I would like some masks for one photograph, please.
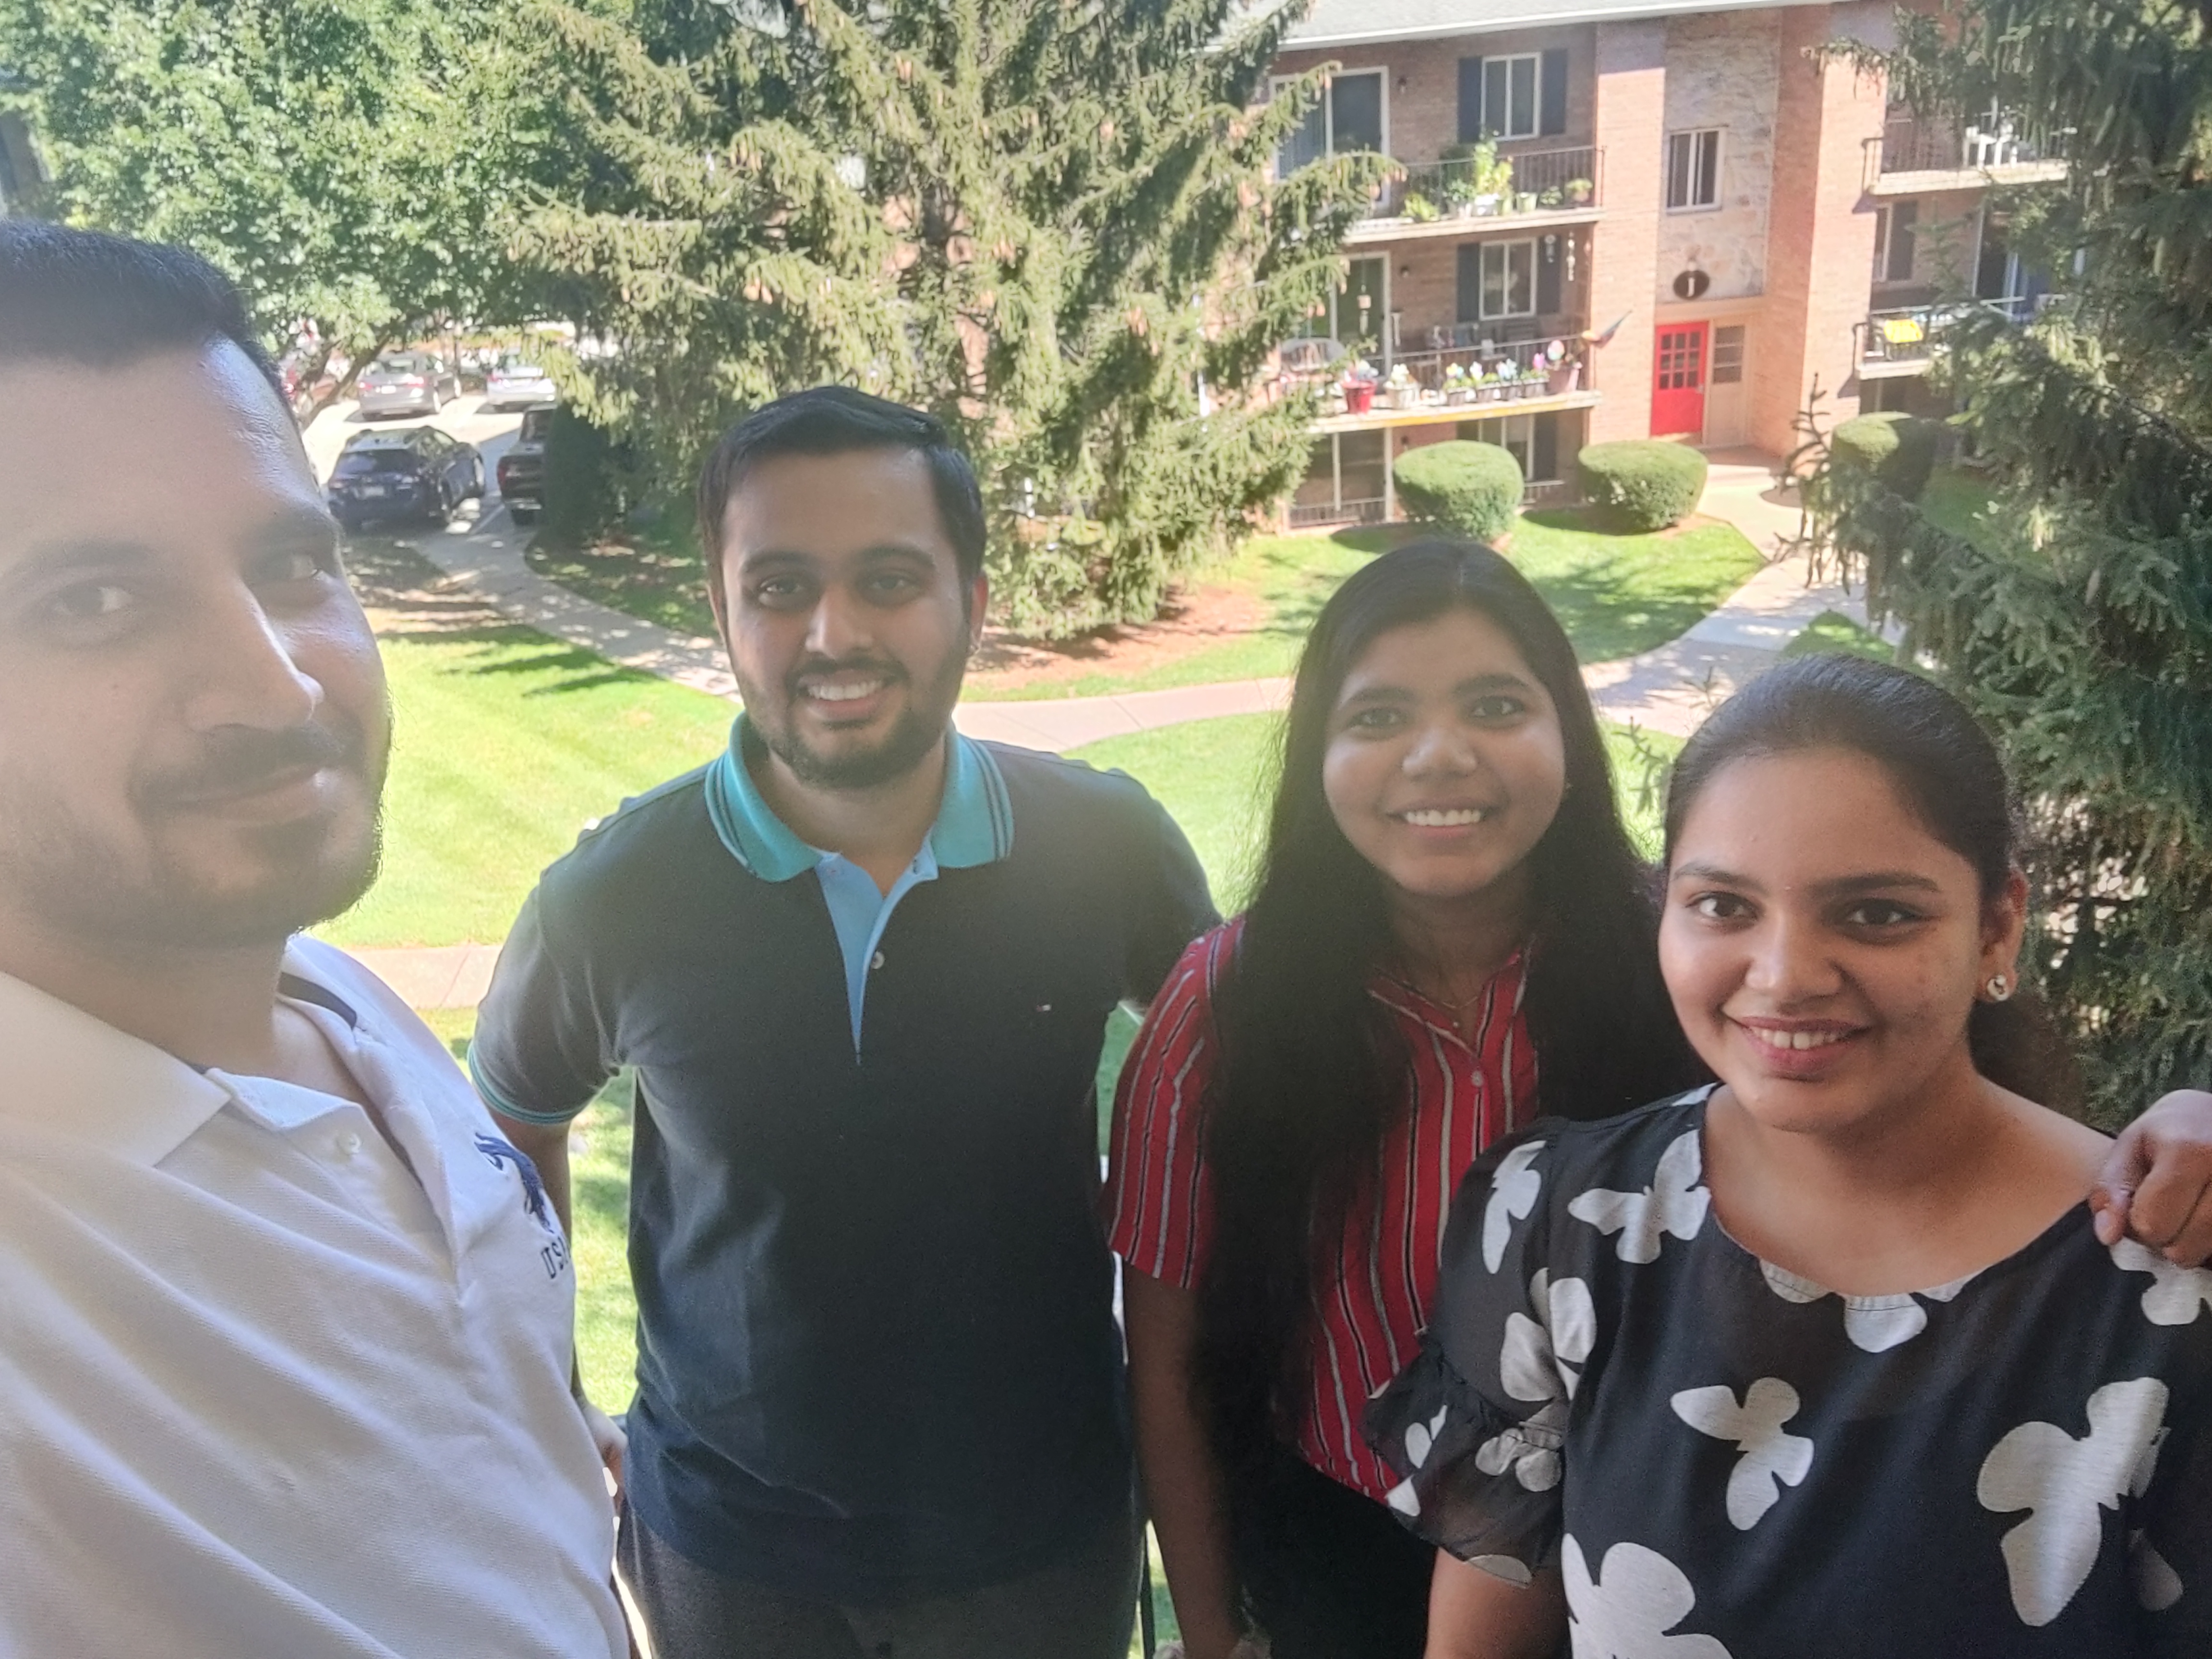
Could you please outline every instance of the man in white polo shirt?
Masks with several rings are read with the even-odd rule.
[[[117,1659],[612,1659],[628,1650],[611,1582],[612,1517],[592,1437],[570,1391],[573,1271],[533,1167],[501,1138],[436,1039],[367,971],[296,932],[349,906],[370,883],[390,725],[376,647],[339,565],[335,531],[268,363],[228,282],[180,252],[19,222],[0,226],[0,1656]]]

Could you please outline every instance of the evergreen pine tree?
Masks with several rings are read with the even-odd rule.
[[[1947,330],[1945,369],[1973,447],[1990,466],[1995,502],[1970,537],[1947,536],[1899,497],[1838,479],[1840,544],[1867,560],[1875,601],[1909,626],[1910,641],[2002,737],[2031,814],[2036,878],[2046,919],[2037,944],[2045,989],[2087,1059],[2093,1100],[2109,1119],[2170,1088],[2212,1081],[2212,6],[2163,0],[1972,0],[1948,29],[1920,19],[1882,61],[1895,87],[1923,107],[1966,116],[1994,106],[2024,112],[2066,138],[2070,178],[2063,190],[2008,200],[2014,246],[2041,270],[2071,274],[2066,296],[2021,328],[1987,316]]]
[[[1058,632],[1154,614],[1169,581],[1240,534],[1253,512],[1277,501],[1306,464],[1310,399],[1247,396],[1273,348],[1323,305],[1342,276],[1340,241],[1389,164],[1372,155],[1328,159],[1274,180],[1273,160],[1324,85],[1318,72],[1258,103],[1291,10],[1253,21],[1234,0],[644,0],[626,10],[560,4],[544,10],[547,71],[560,77],[542,204],[520,238],[565,313],[621,343],[619,355],[586,367],[585,412],[627,432],[673,495],[714,433],[750,404],[820,380],[840,380],[925,407],[951,423],[977,460],[991,520],[990,568],[1003,612],[1024,627]]]

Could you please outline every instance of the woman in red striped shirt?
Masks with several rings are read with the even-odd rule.
[[[1249,1654],[1255,1625],[1280,1659],[1417,1659],[1423,1649],[1434,1551],[1401,1528],[1382,1501],[1394,1480],[1358,1434],[1361,1407],[1414,1355],[1432,1302],[1447,1206],[1480,1151],[1534,1118],[1540,1073],[1545,1113],[1574,1119],[1612,1115],[1705,1080],[1658,976],[1653,882],[1619,819],[1603,740],[1569,641],[1540,598],[1503,557],[1473,544],[1425,543],[1383,556],[1347,581],[1322,610],[1297,671],[1258,889],[1245,915],[1194,943],[1154,1003],[1117,1091],[1108,1203],[1113,1246],[1126,1261],[1125,1306],[1140,1465],[1189,1659]],[[2172,1095],[2123,1136],[2103,1176],[2112,1237],[2121,1222],[2187,1267],[2212,1249],[2207,1096]]]
[[[1429,543],[1388,553],[1348,580],[1323,610],[1301,662],[1287,722],[1282,776],[1256,893],[1246,915],[1194,944],[1154,1004],[1117,1093],[1109,1197],[1113,1245],[1127,1262],[1126,1306],[1142,1469],[1190,1659],[1224,1659],[1255,1622],[1281,1659],[1382,1659],[1420,1654],[1433,1552],[1402,1531],[1380,1501],[1394,1481],[1358,1431],[1364,1401],[1418,1351],[1452,1192],[1481,1149],[1534,1118],[1540,1063],[1547,1110],[1595,1116],[1641,1104],[1700,1078],[1656,974],[1650,879],[1618,816],[1603,741],[1570,642],[1540,596],[1501,556],[1474,544]]]

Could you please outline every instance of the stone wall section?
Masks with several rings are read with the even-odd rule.
[[[1707,301],[1755,296],[1764,291],[1780,65],[1780,20],[1775,12],[1677,16],[1668,24],[1665,126],[1668,133],[1712,127],[1721,131],[1718,200],[1712,209],[1663,210],[1659,222],[1658,302],[1672,301],[1674,276],[1686,269],[1703,270],[1710,278]],[[1656,160],[1664,190],[1664,148]]]

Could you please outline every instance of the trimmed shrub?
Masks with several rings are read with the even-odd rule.
[[[1936,460],[1941,429],[1936,422],[1897,411],[1861,416],[1838,423],[1828,439],[1834,465],[1844,472],[1873,477],[1888,489],[1909,501],[1917,499],[1926,486]]]
[[[1510,453],[1499,446],[1468,441],[1454,441],[1413,448],[1397,459],[1393,468],[1397,495],[1412,519],[1460,536],[1491,544],[1506,535],[1516,523],[1526,484],[1519,464]]]
[[[1702,453],[1684,445],[1655,440],[1615,441],[1589,446],[1581,450],[1577,462],[1580,487],[1586,500],[1633,532],[1653,532],[1677,525],[1694,510],[1702,495],[1707,476],[1707,464]]]

